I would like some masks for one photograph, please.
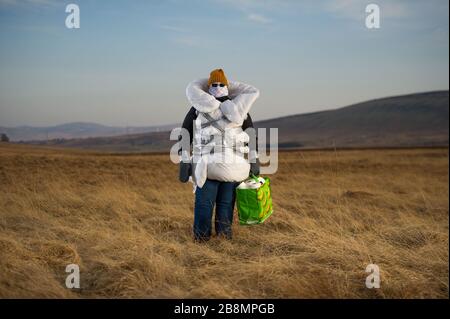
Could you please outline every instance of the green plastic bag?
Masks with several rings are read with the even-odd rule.
[[[236,189],[236,198],[239,220],[240,225],[249,225],[262,223],[273,213],[270,180],[268,177],[257,177],[253,175],[250,178],[240,184]],[[253,187],[249,187],[250,184]]]

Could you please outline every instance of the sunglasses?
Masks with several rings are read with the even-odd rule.
[[[221,83],[220,84],[218,83],[214,83],[210,85],[213,87],[220,87],[218,86],[223,87],[226,85]]]

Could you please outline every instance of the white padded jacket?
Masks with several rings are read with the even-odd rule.
[[[241,126],[255,101],[259,96],[259,90],[250,85],[234,81],[229,81],[228,90],[230,99],[223,102],[218,100],[208,92],[208,78],[192,81],[186,88],[186,94],[189,102],[199,113],[194,123],[193,150],[193,183],[202,188],[207,178],[215,180],[240,182],[248,177],[250,168],[248,161],[243,155],[248,152],[248,147],[243,145],[249,141],[249,135],[243,131]]]

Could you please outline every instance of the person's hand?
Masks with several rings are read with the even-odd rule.
[[[185,183],[189,181],[189,178],[192,174],[192,164],[193,163],[189,162],[180,161],[179,166],[179,178],[180,182]]]
[[[249,163],[251,164],[250,171],[250,173],[256,176],[259,176],[260,172],[260,163],[258,158],[255,159],[257,160],[253,163]]]

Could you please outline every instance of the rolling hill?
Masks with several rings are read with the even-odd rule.
[[[278,128],[279,142],[280,148],[316,148],[377,147],[411,147],[434,146],[449,146],[449,91],[436,91],[383,98],[360,103],[332,110],[274,118],[255,122],[255,127]],[[109,137],[101,137],[70,139],[57,139],[49,141],[49,145],[89,149],[124,152],[161,151],[168,151],[175,141],[169,141],[169,130],[165,132],[155,132]],[[34,144],[44,144],[41,140]]]
[[[336,147],[409,146],[421,146],[448,145],[449,135],[449,91],[438,91],[383,98],[364,102],[337,109],[277,118],[256,122],[257,127],[279,127],[279,142],[281,147]]]
[[[70,139],[96,137],[103,137],[116,136],[149,132],[167,131],[177,126],[177,124],[160,126],[138,126],[132,127],[108,126],[95,123],[83,122],[73,122],[54,126],[44,127],[23,126],[13,127],[0,127],[0,133],[6,133],[11,140],[12,141],[42,141],[58,139]]]

